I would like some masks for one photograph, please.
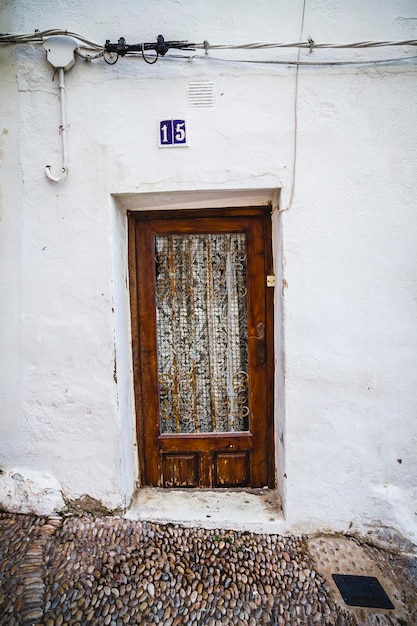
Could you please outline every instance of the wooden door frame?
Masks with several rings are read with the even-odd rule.
[[[135,224],[138,220],[173,219],[178,219],[202,217],[236,217],[261,216],[263,223],[263,232],[265,244],[264,260],[265,266],[265,275],[273,275],[271,205],[264,206],[199,209],[135,211],[128,211],[128,252],[132,345],[134,392],[135,405],[139,470],[139,481],[144,487],[145,467],[144,423],[142,396],[142,384],[140,350],[140,342],[137,283],[138,279],[136,252],[137,245]],[[267,339],[266,370],[266,382],[267,396],[265,400],[266,405],[268,488],[276,488],[275,457],[274,413],[274,288],[266,288],[265,293],[265,331]],[[146,450],[146,457],[158,454],[157,450]]]

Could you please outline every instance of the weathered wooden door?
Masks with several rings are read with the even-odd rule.
[[[129,213],[129,237],[134,365],[138,437],[142,482],[147,485],[164,487],[253,488],[273,485],[273,438],[271,414],[272,390],[272,292],[267,287],[266,275],[271,271],[270,214],[263,207],[237,210],[135,212]]]

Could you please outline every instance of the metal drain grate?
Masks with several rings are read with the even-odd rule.
[[[214,107],[214,83],[209,81],[190,81],[188,84],[188,102],[191,107]]]
[[[346,604],[350,606],[355,606],[369,608],[394,609],[394,607],[386,593],[376,577],[367,576],[331,574]]]

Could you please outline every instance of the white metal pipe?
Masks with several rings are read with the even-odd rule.
[[[64,68],[58,68],[59,85],[60,95],[60,121],[59,132],[61,136],[62,154],[62,170],[61,175],[57,177],[52,175],[50,170],[52,166],[48,165],[45,168],[45,173],[49,180],[58,183],[64,181],[68,173],[67,154],[66,122],[65,90],[64,75]]]

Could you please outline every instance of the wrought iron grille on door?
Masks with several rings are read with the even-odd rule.
[[[156,300],[160,426],[161,433],[205,433],[247,431],[249,425],[248,386],[247,290],[246,283],[246,238],[244,233],[181,235],[156,235],[155,240]]]

